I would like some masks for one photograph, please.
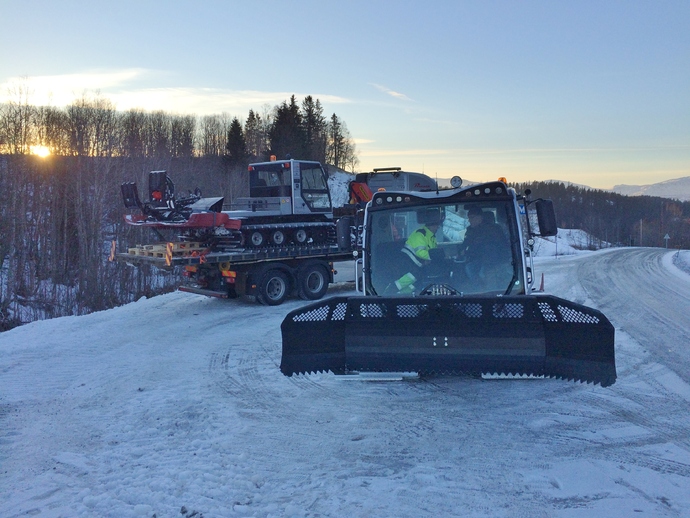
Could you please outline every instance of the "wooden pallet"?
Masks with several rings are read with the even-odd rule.
[[[175,242],[171,243],[162,243],[150,245],[137,245],[127,250],[130,255],[136,255],[152,257],[165,257],[169,244],[170,246],[170,251],[173,256],[182,256],[186,253],[203,250],[205,248],[198,242]]]

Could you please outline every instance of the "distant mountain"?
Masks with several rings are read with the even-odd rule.
[[[690,201],[690,176],[684,177],[648,185],[617,185],[608,190],[615,193],[628,196],[639,196],[643,195],[673,199],[681,201]],[[595,189],[589,186],[561,180],[551,179],[544,182],[550,183],[563,184],[568,187],[576,187],[591,190]],[[440,178],[438,180],[439,187],[450,187],[450,179]],[[472,185],[479,182],[463,180],[463,186]]]
[[[592,187],[582,184],[567,181],[557,180],[552,179],[550,180],[545,180],[545,182],[550,183],[558,183],[563,184],[567,187],[572,187],[586,189],[590,190],[593,189]]]
[[[634,196],[644,195],[675,199],[682,201],[690,201],[690,176],[680,178],[653,184],[645,185],[617,185],[613,187],[612,191],[623,195]]]

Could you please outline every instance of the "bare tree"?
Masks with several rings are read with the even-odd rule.
[[[65,156],[70,154],[70,142],[69,121],[65,111],[54,107],[39,107],[37,110],[37,143],[47,147],[51,155],[60,155]]]
[[[8,90],[8,96],[12,99],[0,106],[0,140],[3,144],[4,152],[11,154],[28,154],[33,143],[33,132],[36,114],[36,108],[29,103],[31,92],[25,79],[10,86]]]
[[[172,117],[171,124],[171,153],[173,157],[192,157],[194,152],[196,125],[196,117],[189,115],[184,116],[180,115]]]
[[[201,118],[199,142],[200,142],[200,149],[199,151],[202,156],[222,156],[226,153],[227,137],[231,122],[231,118],[228,114],[224,113],[220,115],[205,116]]]
[[[171,150],[171,136],[172,126],[171,117],[162,111],[156,111],[149,114],[147,118],[146,134],[147,136],[146,155],[158,158],[168,158],[172,155]]]
[[[131,109],[120,118],[121,148],[121,155],[136,158],[144,157],[146,148],[145,142],[146,126],[146,115],[144,111],[140,109]]]

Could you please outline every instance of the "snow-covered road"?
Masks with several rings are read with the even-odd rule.
[[[690,516],[690,388],[689,375],[690,277],[675,268],[664,250],[627,249],[537,261],[537,275],[544,271],[547,291],[603,310],[616,326],[618,382],[609,388],[551,380],[483,380],[447,378],[398,382],[355,382],[329,375],[285,377],[280,374],[280,321],[303,302],[291,301],[274,309],[239,300],[222,301],[178,292],[96,314],[38,322],[0,334],[0,516],[192,516],[361,516],[621,516]],[[330,294],[351,292],[351,284],[332,287]]]
[[[595,255],[579,267],[578,276],[599,309],[615,318],[614,325],[633,337],[647,349],[653,359],[669,367],[690,385],[690,286],[687,281],[687,275],[678,272],[668,264],[674,254],[668,254],[665,250],[652,248],[614,250],[609,253]]]

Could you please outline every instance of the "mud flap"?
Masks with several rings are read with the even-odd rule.
[[[415,371],[421,374],[493,374],[540,375],[608,386],[615,382],[614,328],[604,315],[591,308],[549,295],[499,297],[479,297],[391,298],[369,297],[349,297],[333,298],[305,306],[288,314],[281,326],[283,343],[281,371],[286,375],[324,371],[339,373],[351,371],[372,372],[396,372]]]

